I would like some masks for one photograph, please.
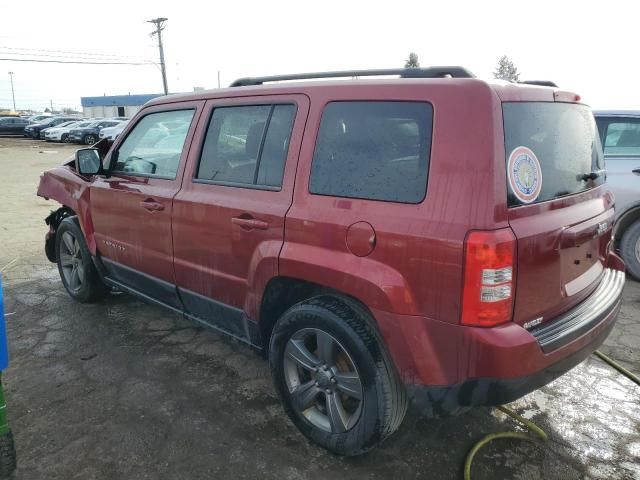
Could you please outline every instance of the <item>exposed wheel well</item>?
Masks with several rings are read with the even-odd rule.
[[[48,259],[54,263],[57,261],[55,247],[55,235],[60,224],[65,218],[77,215],[72,209],[66,206],[63,206],[58,209],[51,212],[49,216],[45,218],[45,222],[49,227],[49,233],[46,238],[45,243],[45,252]]]
[[[366,312],[370,313],[364,304],[357,299],[336,290],[311,282],[295,278],[285,277],[275,277],[269,281],[263,295],[260,311],[259,324],[264,353],[268,354],[269,341],[271,336],[272,331],[277,321],[282,315],[287,310],[294,305],[307,299],[323,294],[344,298],[348,298],[352,301],[357,302]]]
[[[616,225],[614,235],[614,240],[616,249],[618,248],[621,239],[625,231],[633,224],[640,219],[640,205],[633,207],[627,211],[620,217],[616,221]]]

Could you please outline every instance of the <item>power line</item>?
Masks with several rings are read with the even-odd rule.
[[[87,56],[75,55],[65,55],[34,53],[17,53],[0,51],[0,54],[7,55],[17,56],[18,55],[22,56],[35,57],[42,57],[60,59],[82,59],[95,61],[103,59],[96,58]],[[109,59],[104,59],[110,61],[127,61],[127,57],[114,57]],[[0,50],[7,48],[5,47],[0,47]]]
[[[58,50],[52,49],[37,49],[18,47],[10,47],[0,46],[3,49],[24,51],[33,52],[31,51],[39,52],[60,53],[95,56],[107,57],[130,58],[137,58],[133,56],[126,56],[112,54],[102,53],[83,52],[75,51]]]
[[[47,63],[70,64],[83,64],[106,65],[154,65],[154,62],[115,62],[81,61],[52,60],[33,59],[7,58],[0,58],[0,61],[11,61],[24,62]]]

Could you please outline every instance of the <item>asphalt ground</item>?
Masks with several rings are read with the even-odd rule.
[[[147,305],[126,294],[115,294],[99,305],[80,305],[65,293],[55,266],[43,254],[44,218],[57,204],[34,196],[40,173],[73,153],[74,146],[0,137],[0,267],[3,271],[6,319],[11,358],[10,368],[3,374],[10,423],[14,432],[18,458],[17,479],[210,479],[214,478],[307,479],[461,479],[463,461],[470,447],[487,433],[520,429],[511,419],[492,409],[477,408],[462,416],[432,420],[408,416],[399,431],[375,451],[357,458],[338,458],[308,443],[286,417],[273,390],[266,362],[248,348],[156,306]],[[473,479],[640,479],[640,388],[593,356],[561,378],[509,406],[541,426],[551,437],[545,446],[514,440],[497,440],[479,452],[473,466]],[[640,375],[640,284],[628,279],[618,323],[601,350]]]

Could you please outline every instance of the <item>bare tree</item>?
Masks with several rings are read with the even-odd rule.
[[[418,55],[414,52],[410,52],[408,60],[405,61],[405,63],[404,67],[407,68],[419,68],[420,66]]]
[[[497,69],[493,73],[494,78],[499,79],[506,80],[511,82],[515,82],[519,81],[520,74],[517,69],[513,62],[504,54],[498,61]]]

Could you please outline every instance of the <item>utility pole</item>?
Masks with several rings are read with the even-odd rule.
[[[15,94],[14,91],[13,78],[14,72],[9,71],[8,73],[10,77],[11,87],[13,102],[13,111],[16,112]]]
[[[152,36],[157,35],[158,39],[159,54],[160,58],[160,63],[162,75],[164,94],[167,95],[168,93],[168,89],[164,57],[164,53],[162,39],[162,33],[161,33],[164,29],[164,23],[169,19],[160,17],[147,21],[147,23],[152,23],[156,26],[156,30],[149,35]]]
[[[50,109],[52,116],[54,112],[53,111],[53,103],[51,99],[50,102]]]

